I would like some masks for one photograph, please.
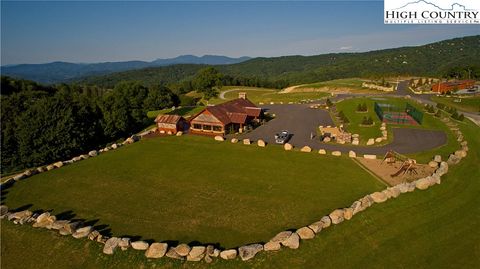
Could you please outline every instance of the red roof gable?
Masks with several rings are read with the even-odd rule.
[[[166,115],[161,114],[156,117],[155,122],[159,123],[175,124],[181,119],[183,119],[184,118],[178,115],[170,115],[166,114]]]
[[[261,112],[261,108],[256,107],[249,99],[238,98],[215,106],[207,107],[204,111],[207,110],[221,122],[225,125],[232,123],[238,123],[245,124],[247,117],[256,117],[260,116]],[[195,116],[192,120],[193,120],[197,117]],[[199,113],[200,115],[203,111]]]

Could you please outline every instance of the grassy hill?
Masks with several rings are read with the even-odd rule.
[[[237,64],[215,66],[224,74],[232,77],[258,79],[273,82],[284,81],[291,85],[317,82],[341,78],[358,77],[375,77],[405,75],[427,76],[436,77],[444,75],[465,75],[464,68],[470,68],[472,76],[480,77],[480,35],[458,38],[442,41],[421,46],[389,49],[360,53],[335,53],[312,56],[290,56],[267,58],[256,58]],[[200,69],[204,67],[200,65],[178,65],[168,67],[152,68],[116,73],[103,76],[89,77],[79,81],[83,83],[94,84],[110,87],[120,80],[138,80],[146,84],[173,83],[189,79]]]
[[[55,233],[44,229],[34,229],[27,225],[19,226],[3,220],[1,232],[2,243],[1,248],[2,253],[1,266],[11,268],[195,268],[366,268],[476,268],[480,260],[479,243],[480,209],[479,205],[480,180],[480,171],[477,166],[480,161],[480,142],[477,138],[478,128],[469,121],[459,126],[469,143],[470,150],[467,157],[458,165],[450,167],[449,173],[442,178],[442,183],[425,191],[417,191],[403,195],[386,203],[376,205],[357,215],[351,220],[324,230],[315,239],[303,241],[299,250],[283,249],[279,252],[262,252],[254,259],[248,262],[215,260],[212,264],[202,263],[185,263],[166,258],[157,260],[145,260],[143,252],[134,250],[118,251],[112,256],[101,255],[101,246],[86,240],[78,240],[68,237],[62,237]],[[26,260],[25,253],[29,256]]]

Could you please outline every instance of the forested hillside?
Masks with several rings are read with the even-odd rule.
[[[315,56],[290,56],[270,58],[257,58],[237,64],[215,66],[223,74],[227,80],[225,84],[281,88],[290,85],[315,82],[348,77],[371,77],[375,78],[389,76],[406,75],[444,77],[464,77],[480,78],[480,35],[442,41],[417,47],[407,47],[360,53],[345,53],[327,54]],[[190,80],[195,73],[205,66],[189,65],[176,65],[167,67],[152,68],[116,73],[104,76],[91,77],[81,80],[82,83],[111,87],[121,80],[138,80],[150,85],[159,84],[184,83]]]
[[[178,104],[179,98],[167,88],[159,86],[145,87],[139,83],[131,82],[118,83],[113,90],[104,90],[95,86],[75,86],[62,84],[54,87],[46,87],[30,81],[18,80],[7,77],[1,77],[1,170],[2,174],[28,167],[32,167],[68,158],[132,134],[153,123],[146,116],[147,111],[160,109]]]

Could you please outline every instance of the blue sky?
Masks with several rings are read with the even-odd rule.
[[[253,56],[311,55],[332,52],[352,52],[421,44],[456,37],[480,34],[480,26],[473,25],[383,25],[383,1],[281,1],[256,1],[242,2],[228,1],[194,2],[136,1],[47,1],[1,1],[1,64],[42,63],[54,61],[91,62],[134,60],[151,60],[187,54],[201,55],[208,54],[233,56]]]

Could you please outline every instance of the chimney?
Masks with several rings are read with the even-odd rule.
[[[247,95],[246,92],[239,92],[239,98],[244,99],[246,99]]]

